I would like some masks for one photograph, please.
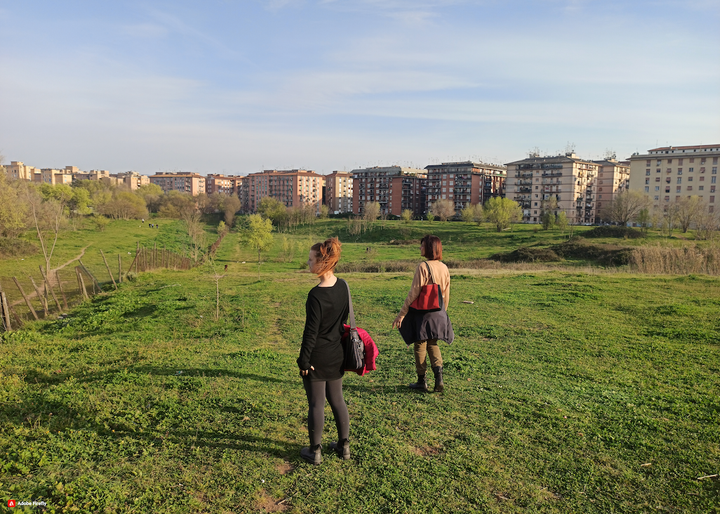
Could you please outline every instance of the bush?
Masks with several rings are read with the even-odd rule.
[[[513,262],[553,262],[560,261],[561,257],[551,249],[547,248],[536,248],[522,247],[512,252],[495,254],[490,257],[491,260],[508,263]]]
[[[581,237],[549,248],[562,258],[571,258],[597,262],[602,265],[611,266],[621,266],[629,264],[631,259],[632,249],[613,245],[595,245],[583,243]]]
[[[640,230],[634,228],[623,226],[598,226],[584,233],[583,236],[589,238],[595,238],[608,237],[621,238],[636,239],[645,237],[645,234]]]
[[[35,254],[39,251],[39,247],[35,244],[25,240],[17,238],[0,238],[0,258],[22,257]]]

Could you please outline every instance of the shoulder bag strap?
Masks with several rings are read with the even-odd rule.
[[[429,273],[432,281],[432,283],[436,284],[437,283],[434,278],[431,268],[428,263],[427,260],[425,263],[427,268],[428,268]]]
[[[348,283],[344,281],[346,285],[348,291],[349,305],[349,312],[350,330],[356,330],[356,326],[353,306],[351,294],[350,289]]]

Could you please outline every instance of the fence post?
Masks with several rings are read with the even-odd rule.
[[[2,311],[5,329],[9,333],[12,329],[10,321],[10,314],[6,294],[0,290],[0,300],[1,306],[0,311]]]
[[[83,271],[90,277],[93,282],[93,290],[95,290],[95,286],[97,286],[98,292],[102,292],[102,290],[99,283],[95,277],[90,271],[87,267],[85,267],[81,260],[77,259]]]
[[[135,263],[135,272],[137,275],[138,271],[138,267],[139,253],[140,249],[139,240],[136,244],[136,248]]]
[[[55,294],[51,284],[42,267],[40,264],[39,268],[45,282],[47,290],[48,289],[49,289],[55,303],[59,312],[63,311],[58,300]]]
[[[107,269],[108,273],[109,274],[114,286],[116,290],[118,289],[117,285],[114,279],[107,261],[102,250],[100,250],[100,252],[102,256]]]
[[[118,266],[119,282],[121,283],[123,282],[122,275],[122,263],[121,256],[122,255],[118,254]]]
[[[35,320],[39,320],[39,318],[37,314],[31,304],[27,296],[21,286],[16,277],[12,277],[14,281],[25,301]]]
[[[48,316],[48,307],[47,302],[44,296],[39,289],[34,281],[33,276],[29,275],[30,280],[35,290],[38,297],[40,298],[44,313],[44,317],[47,318]]]
[[[60,278],[59,276],[59,272],[60,271],[56,270],[56,278],[61,294],[63,298],[63,302],[65,307],[65,310],[68,311],[69,309],[66,296],[62,287],[62,283]]]
[[[78,281],[81,291],[85,299],[88,300],[89,296],[87,292],[82,274],[81,268],[77,265],[75,268]]]

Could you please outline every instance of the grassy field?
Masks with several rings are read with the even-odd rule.
[[[344,462],[327,454],[322,466],[312,467],[299,459],[299,448],[307,443],[307,406],[295,363],[304,321],[304,299],[316,280],[301,268],[310,243],[339,229],[330,220],[285,236],[281,233],[258,273],[256,255],[232,234],[221,245],[215,267],[229,266],[221,282],[221,316],[215,321],[215,284],[209,264],[188,272],[152,272],[78,307],[67,319],[37,322],[4,337],[0,346],[0,450],[5,454],[0,475],[0,497],[48,502],[48,512],[512,512],[720,512],[720,481],[706,476],[720,473],[720,278],[703,276],[645,276],[601,270],[452,270],[451,318],[458,338],[452,346],[444,345],[446,393],[422,395],[406,389],[414,377],[413,355],[390,325],[410,285],[411,273],[344,274],[352,289],[358,323],[372,334],[380,350],[377,370],[364,377],[346,375],[344,388],[350,411],[352,461]],[[458,223],[417,225],[406,238],[399,224],[343,245],[345,259],[417,259],[418,246],[381,244],[391,240],[416,238],[430,229],[444,239],[445,258],[475,259],[520,246],[563,237],[523,228],[503,235]],[[327,408],[325,442],[335,439],[332,415]]]

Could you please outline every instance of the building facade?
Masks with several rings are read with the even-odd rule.
[[[570,152],[564,155],[544,157],[534,154],[525,159],[507,164],[506,196],[520,204],[523,212],[523,222],[532,223],[540,223],[544,206],[554,198],[557,202],[556,214],[564,211],[570,224],[588,224],[596,222],[595,187],[600,165],[592,161],[580,159],[574,153]]]
[[[425,210],[425,191],[427,175],[425,171],[420,169],[398,166],[388,166],[357,169],[352,171],[353,183],[353,212],[360,215],[364,213],[364,205],[368,202],[379,202],[382,214],[400,216],[403,209],[411,209],[417,217],[423,215]]]
[[[655,210],[666,210],[670,204],[684,197],[697,196],[706,204],[709,212],[715,212],[718,169],[718,162],[720,158],[720,144],[712,145],[681,146],[677,147],[662,147],[649,150],[646,154],[633,154],[630,159],[630,176],[629,187],[631,191],[638,191],[649,197]]]
[[[351,172],[335,171],[325,177],[325,203],[328,207],[331,214],[339,214],[353,212],[353,176]]]
[[[188,172],[178,172],[174,173],[158,173],[149,177],[149,182],[157,185],[166,193],[170,191],[178,191],[188,193],[195,196],[201,193],[205,193],[206,189],[205,177],[196,173]]]
[[[464,161],[462,162],[451,162],[426,166],[427,174],[427,202],[426,209],[429,210],[431,205],[437,201],[443,199],[452,201],[457,212],[469,205],[483,204],[491,197],[504,196],[507,173],[507,168],[503,166]]]
[[[613,157],[598,161],[594,161],[599,167],[598,175],[596,181],[596,219],[599,221],[603,219],[603,213],[605,209],[609,207],[616,195],[628,190],[629,186],[630,166],[630,161],[625,161],[619,162]]]
[[[130,171],[122,173],[112,174],[109,178],[117,180],[117,186],[130,191],[135,191],[141,186],[150,184],[150,178],[147,176],[134,171]]]
[[[245,201],[242,208],[246,212],[256,212],[262,198],[269,196],[278,200],[287,207],[301,207],[308,204],[315,205],[318,213],[322,200],[322,193],[323,177],[315,172],[301,169],[291,170],[267,170],[258,173],[248,174],[243,181],[243,189],[247,191],[240,195],[241,202]]]

